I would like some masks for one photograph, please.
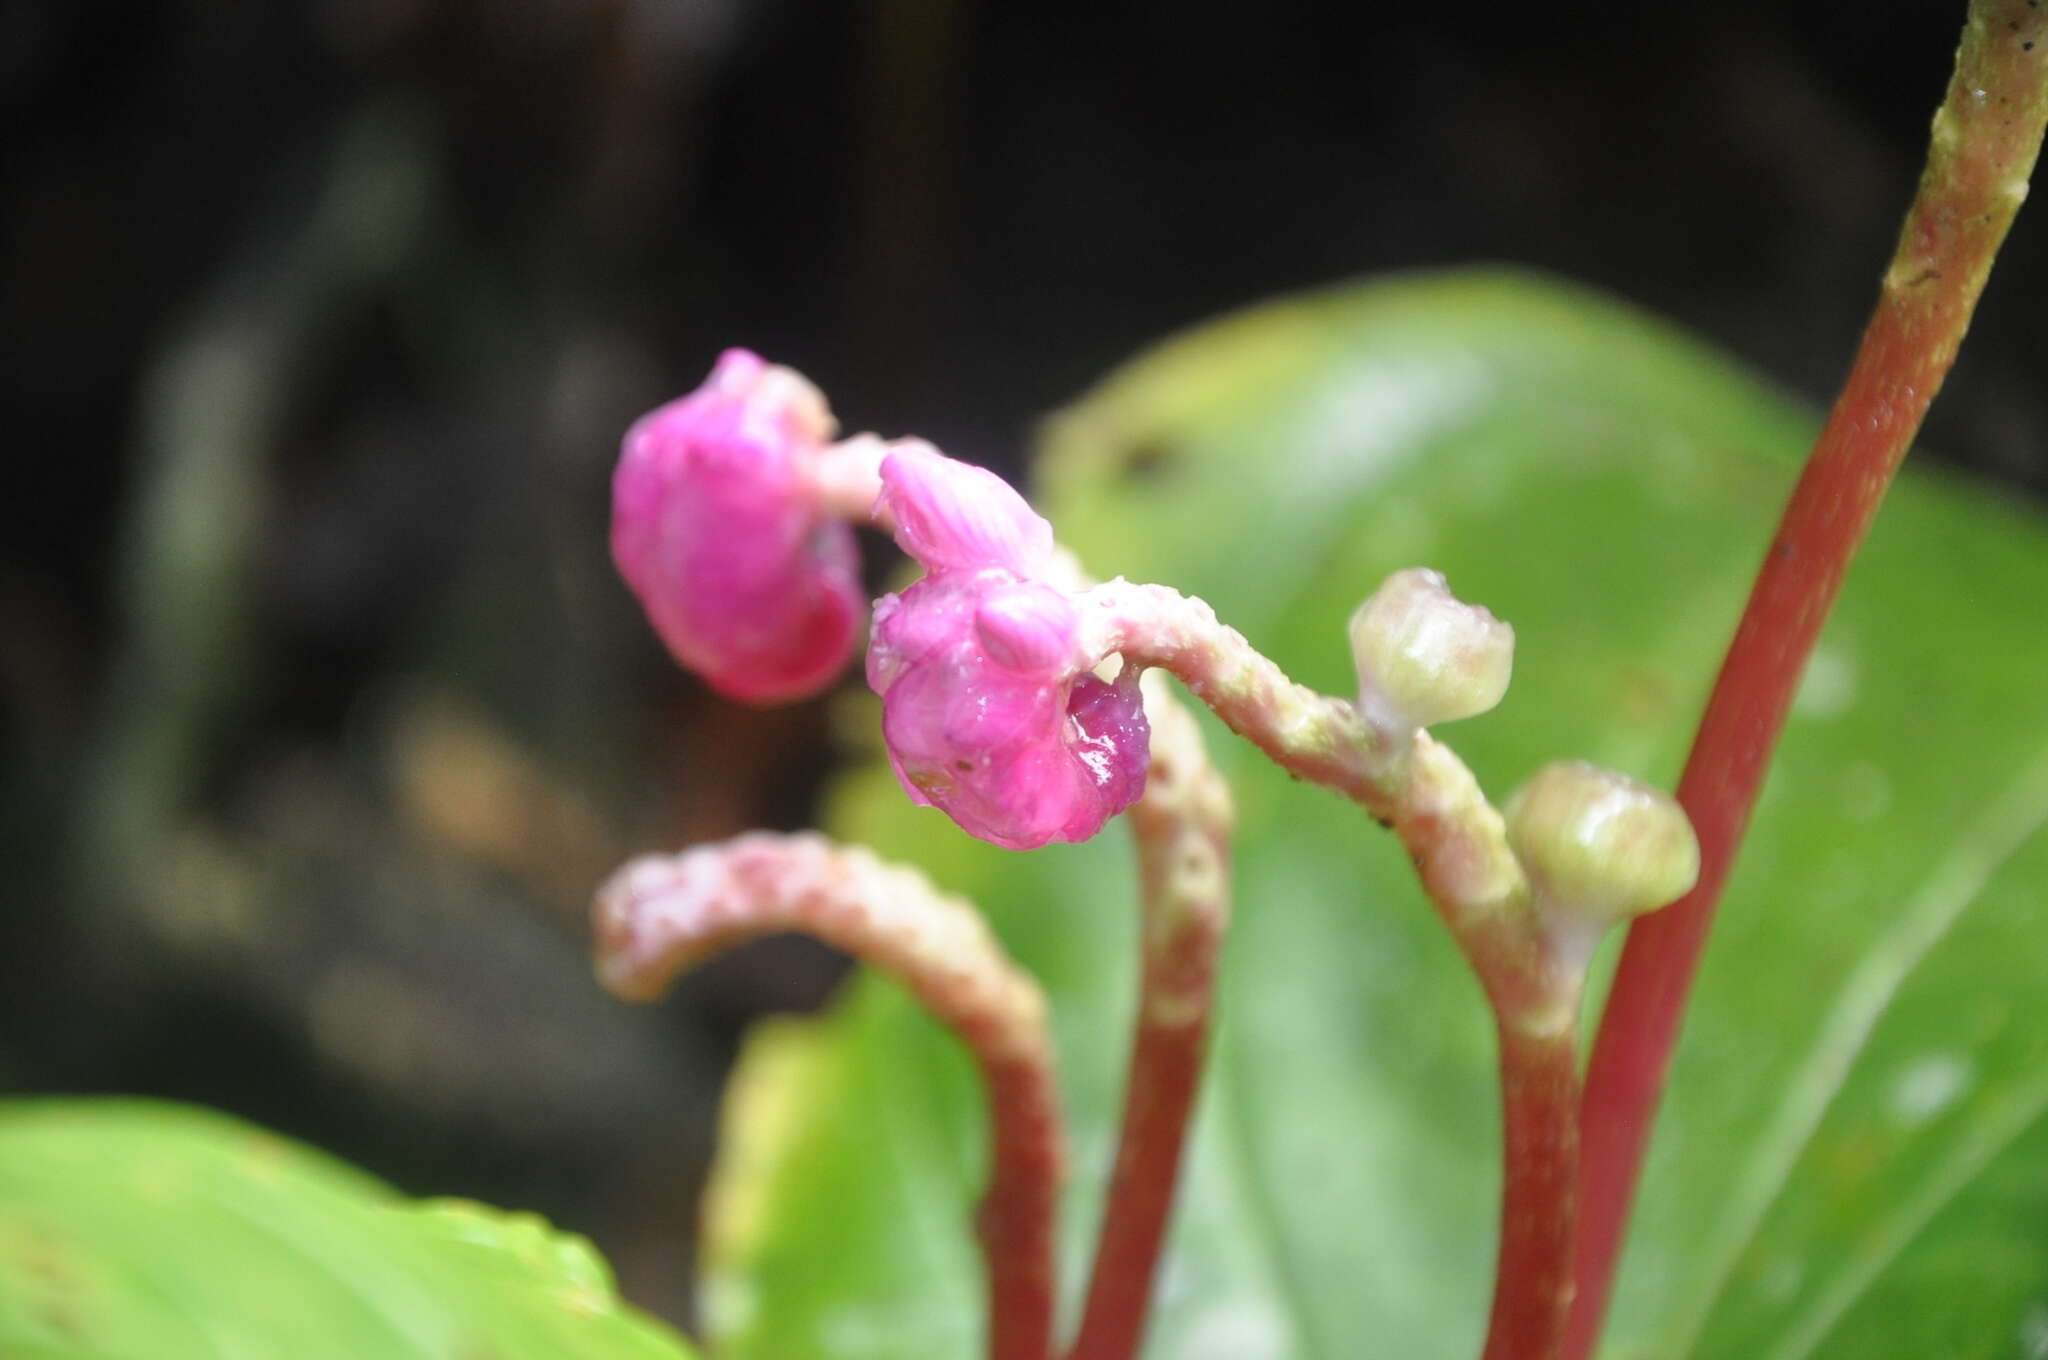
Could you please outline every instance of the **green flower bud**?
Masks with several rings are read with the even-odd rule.
[[[1413,568],[1394,573],[1350,618],[1349,634],[1360,683],[1360,708],[1374,725],[1392,729],[1412,729],[1482,714],[1500,703],[1510,680],[1514,639],[1513,628],[1482,607],[1462,603],[1451,593],[1443,576],[1432,570]]]
[[[1686,814],[1668,794],[1630,778],[1577,760],[1546,765],[1510,799],[1504,812],[1510,842],[1528,874],[1543,909],[1601,927],[1666,906],[1693,887],[1699,871],[1699,846]]]

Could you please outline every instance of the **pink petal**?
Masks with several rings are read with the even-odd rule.
[[[991,603],[1043,591],[1071,613],[1071,606],[1046,587],[1014,581],[1005,571],[930,576],[878,606],[868,666],[870,682],[884,698],[884,736],[894,768],[915,803],[937,806],[971,834],[1009,849],[1031,849],[1055,840],[1087,840],[1143,791],[1149,734],[1134,676],[1112,685],[1086,673],[1069,637],[1057,661],[1044,670],[997,662],[982,639],[985,618],[1009,616]],[[1026,631],[1042,642],[1037,626],[1058,609],[1046,607]]]
[[[974,621],[976,634],[984,652],[997,664],[1018,672],[1046,674],[1073,667],[1076,655],[1077,612],[1066,596],[1048,586],[1029,582],[992,592],[977,605]]]
[[[931,571],[1001,567],[1023,578],[1042,575],[1052,555],[1052,529],[1007,482],[988,470],[954,460],[917,441],[902,441],[881,462],[882,489],[876,505],[876,517],[893,519],[895,537],[903,549]]]

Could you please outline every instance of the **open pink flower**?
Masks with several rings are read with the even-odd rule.
[[[1065,593],[1032,577],[1045,572],[1053,554],[1051,528],[1001,479],[920,446],[899,447],[883,461],[878,516],[892,520],[899,543],[929,569],[928,577],[877,603],[867,666],[868,683],[884,698],[884,736],[895,770],[913,801],[942,809],[970,834],[1013,850],[1087,839],[1143,792],[1150,734],[1133,672],[1107,682],[1091,672],[1098,659],[1083,653],[1075,604]]]
[[[810,474],[835,426],[823,397],[800,375],[736,348],[725,353],[703,387],[642,417],[626,434],[613,485],[612,549],[615,562],[675,659],[729,697],[762,705],[805,697],[828,685],[850,657],[863,604],[852,530],[828,512]]]

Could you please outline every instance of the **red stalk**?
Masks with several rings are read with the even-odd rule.
[[[1228,788],[1210,761],[1199,730],[1187,709],[1156,685],[1147,698],[1153,738],[1146,794],[1126,813],[1138,854],[1141,885],[1141,986],[1118,1152],[1096,1249],[1084,1313],[1068,1360],[1133,1360],[1142,1344],[1158,1262],[1176,1191],[1187,1129],[1200,1085],[1221,944],[1228,924],[1231,833],[1234,817]]]
[[[1920,185],[1854,365],[1783,515],[1710,697],[1677,793],[1699,836],[1702,861],[1698,886],[1676,905],[1639,920],[1630,930],[1588,1070],[1580,1120],[1584,1152],[1576,1268],[1577,1292],[1565,1356],[1582,1360],[1597,1342],[1646,1145],[1700,954],[1802,670],[1882,497],[1949,369],[2038,154],[2048,103],[2048,15],[2035,0],[1974,0]]]
[[[1127,1079],[1127,1095],[1118,1153],[1081,1326],[1068,1360],[1128,1360],[1137,1354],[1147,1319],[1154,1276],[1173,1202],[1185,1143],[1185,1132],[1198,1088],[1206,1046],[1208,1008],[1181,1022],[1140,1018]],[[1213,962],[1216,944],[1213,936],[1204,949]]]
[[[989,1104],[990,1178],[976,1216],[985,1262],[989,1307],[988,1354],[992,1360],[1049,1360],[1056,1298],[1057,1205],[1065,1151],[1057,1079],[1043,996],[1034,980],[1014,966],[973,906],[940,893],[919,873],[817,835],[754,833],[673,856],[644,856],[625,865],[599,888],[593,906],[597,969],[604,986],[626,1000],[650,1001],[660,997],[679,974],[721,951],[765,935],[801,930],[894,977],[966,1046],[983,1078]]]
[[[977,1229],[987,1267],[990,1360],[1047,1360],[1053,1353],[1053,1322],[1057,1293],[1054,1207],[1063,1168],[1063,1138],[1058,1103],[1044,1063],[1026,1058],[989,1059],[978,1053],[989,1101],[992,1149],[990,1179],[977,1213]]]
[[[1572,1204],[1578,1152],[1577,1109],[1578,1088],[1576,1026],[1554,1033],[1531,1033],[1504,1019],[1498,1026],[1503,1117],[1504,1183],[1494,1299],[1484,1360],[1550,1360],[1559,1353],[1571,1294]]]

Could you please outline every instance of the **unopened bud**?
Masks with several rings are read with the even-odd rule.
[[[851,655],[864,605],[853,531],[820,499],[810,472],[834,426],[822,395],[801,375],[738,349],[726,351],[700,388],[645,415],[626,432],[613,482],[612,552],[616,564],[674,657],[731,698],[764,705],[816,695],[832,682]]]
[[[892,522],[898,544],[931,572],[1000,567],[1022,577],[1034,577],[1044,569],[1054,550],[1052,529],[1007,482],[990,470],[951,459],[923,441],[903,440],[891,446],[880,467],[881,490],[875,508],[877,519]]]
[[[1690,890],[1698,877],[1700,849],[1685,812],[1668,794],[1627,777],[1580,761],[1554,763],[1543,768],[1509,800],[1504,814],[1509,838],[1544,906],[1590,924],[1605,925],[1661,908]]]
[[[1360,683],[1360,707],[1374,724],[1409,729],[1475,716],[1494,708],[1504,696],[1511,675],[1514,634],[1512,627],[1481,607],[1463,603],[1452,594],[1440,572],[1413,567],[1395,573],[1353,613],[1348,629]]]

